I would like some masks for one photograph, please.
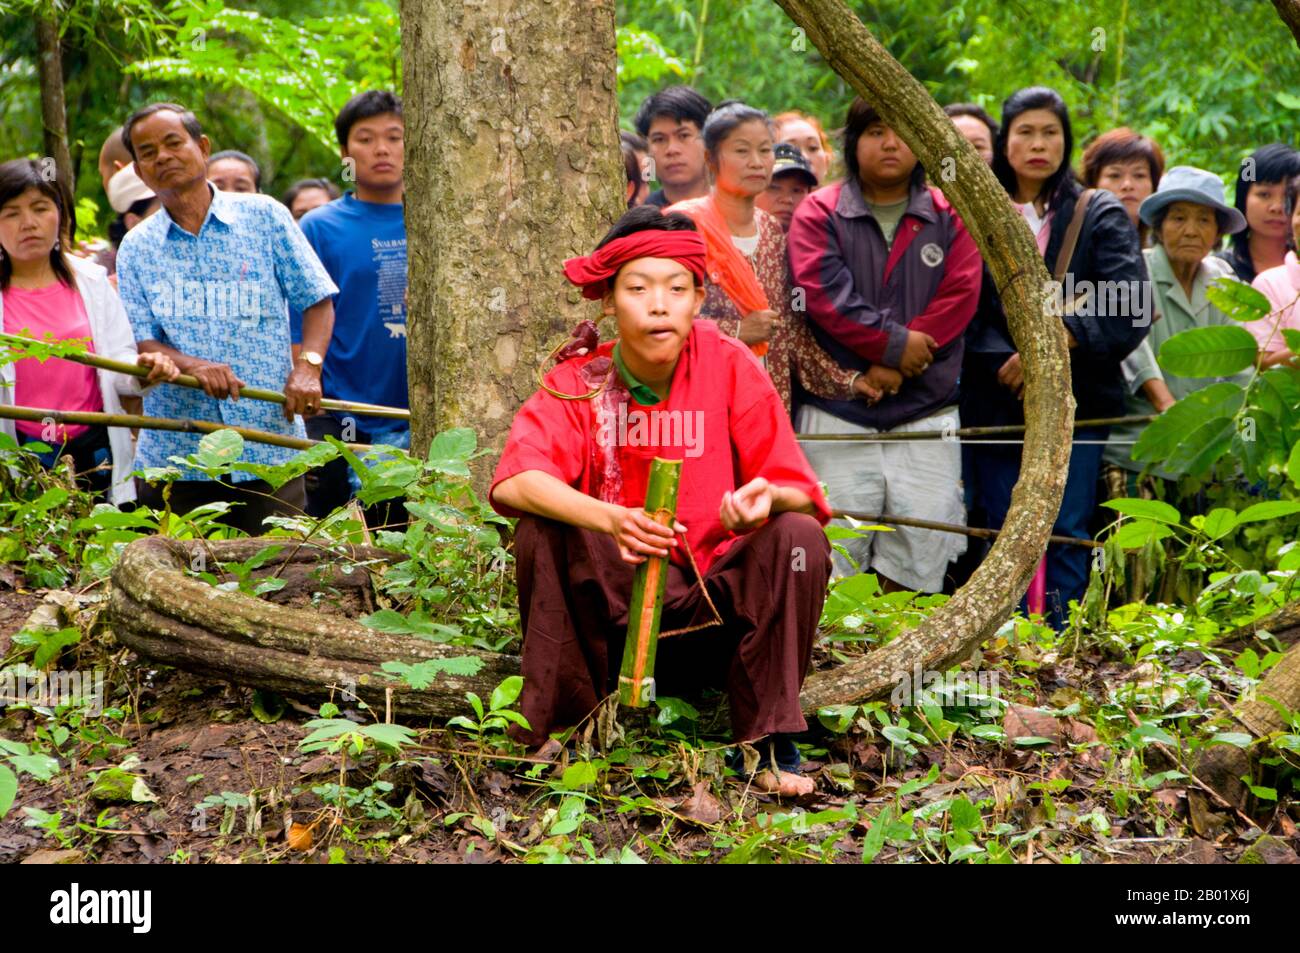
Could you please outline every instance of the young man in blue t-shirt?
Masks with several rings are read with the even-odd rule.
[[[408,404],[406,353],[406,241],[403,204],[403,122],[401,100],[389,91],[369,90],[350,99],[334,122],[343,160],[355,177],[355,188],[339,199],[311,211],[301,219],[302,230],[340,290],[334,301],[336,320],[327,358],[323,360],[322,389],[327,398],[407,408]],[[324,412],[305,421],[309,435],[318,440],[329,434],[349,442],[410,446],[407,421],[337,412]],[[307,474],[308,512],[320,518],[347,502],[352,493],[347,462],[340,459]],[[309,363],[320,356],[302,354]],[[295,320],[295,354],[298,349]]]

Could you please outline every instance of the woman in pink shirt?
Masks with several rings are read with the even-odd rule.
[[[1283,340],[1282,329],[1300,329],[1300,310],[1296,306],[1300,293],[1300,264],[1295,251],[1286,251],[1283,264],[1261,271],[1253,281],[1253,287],[1268,298],[1273,312],[1268,317],[1246,324],[1247,329],[1255,336],[1263,353],[1261,364],[1263,368],[1294,363],[1295,356]],[[1300,240],[1300,178],[1295,178],[1288,183],[1286,191],[1286,207],[1290,216],[1290,224],[1299,248]]]
[[[175,378],[179,372],[172,359],[159,353],[138,354],[123,306],[100,265],[65,254],[62,246],[71,241],[75,227],[66,190],[59,182],[45,178],[38,162],[22,159],[0,164],[0,325],[5,333],[66,340],[87,339],[87,351],[150,368],[146,385]],[[0,366],[0,404],[66,411],[102,411],[121,414],[120,394],[140,394],[140,379],[54,358],[43,362],[29,357]],[[47,467],[63,456],[72,455],[77,473],[94,470],[111,461],[111,477],[103,479],[100,471],[86,483],[97,491],[107,490],[117,505],[134,499],[131,435],[129,429],[2,419],[0,432],[20,444],[43,443],[54,449],[38,455]]]

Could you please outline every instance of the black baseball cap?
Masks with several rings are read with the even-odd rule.
[[[790,143],[781,143],[775,146],[774,153],[775,157],[773,169],[773,178],[785,174],[795,174],[803,176],[810,188],[816,188],[819,184],[809,162],[802,154],[798,147]]]

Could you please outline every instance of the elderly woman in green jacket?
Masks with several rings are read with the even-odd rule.
[[[1156,356],[1166,339],[1189,328],[1232,324],[1231,319],[1209,302],[1206,291],[1216,279],[1234,274],[1230,264],[1212,255],[1224,235],[1237,233],[1247,225],[1242,213],[1225,202],[1223,185],[1215,174],[1186,165],[1167,170],[1155,192],[1144,200],[1139,209],[1140,220],[1152,228],[1155,244],[1144,252],[1151,283],[1153,321],[1146,341]],[[1140,492],[1138,477],[1145,466],[1131,459],[1131,450],[1143,427],[1134,424],[1113,428],[1104,455],[1104,472],[1110,497],[1135,496]],[[1136,371],[1135,390],[1148,380],[1162,377],[1175,401],[1211,383],[1214,379],[1181,377],[1163,372],[1149,356]],[[1147,398],[1131,393],[1127,399],[1127,415],[1145,415],[1165,408],[1153,408]],[[1170,475],[1154,470],[1156,476],[1168,479]],[[1154,487],[1149,484],[1144,495],[1150,495]]]

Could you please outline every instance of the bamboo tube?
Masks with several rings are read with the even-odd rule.
[[[119,361],[90,353],[61,354],[60,358],[84,365],[141,378],[147,377],[150,369],[137,365]],[[409,420],[410,414],[409,410],[365,403],[343,401],[332,399],[321,399],[321,409],[357,413],[366,415]],[[240,389],[240,397],[284,405],[286,399],[282,393],[262,388],[244,387]],[[0,342],[17,345],[44,343],[31,338],[0,332]],[[202,390],[202,385],[194,376],[182,374],[173,381],[160,382]]]
[[[655,697],[653,676],[663,597],[667,580],[667,557],[651,557],[637,567],[633,582],[626,642],[619,677],[619,697],[622,704],[637,708],[646,707]],[[681,469],[681,460],[667,460],[656,457],[650,467],[645,506],[645,510],[656,522],[670,527],[674,524]]]
[[[57,423],[122,427],[206,434],[225,429],[232,430],[248,441],[301,450],[309,449],[322,441],[292,437],[258,430],[199,420],[163,418],[138,415],[77,411],[66,411],[16,406],[0,405],[0,418],[41,422],[49,418]],[[365,452],[372,448],[368,444],[345,444],[350,450]]]

